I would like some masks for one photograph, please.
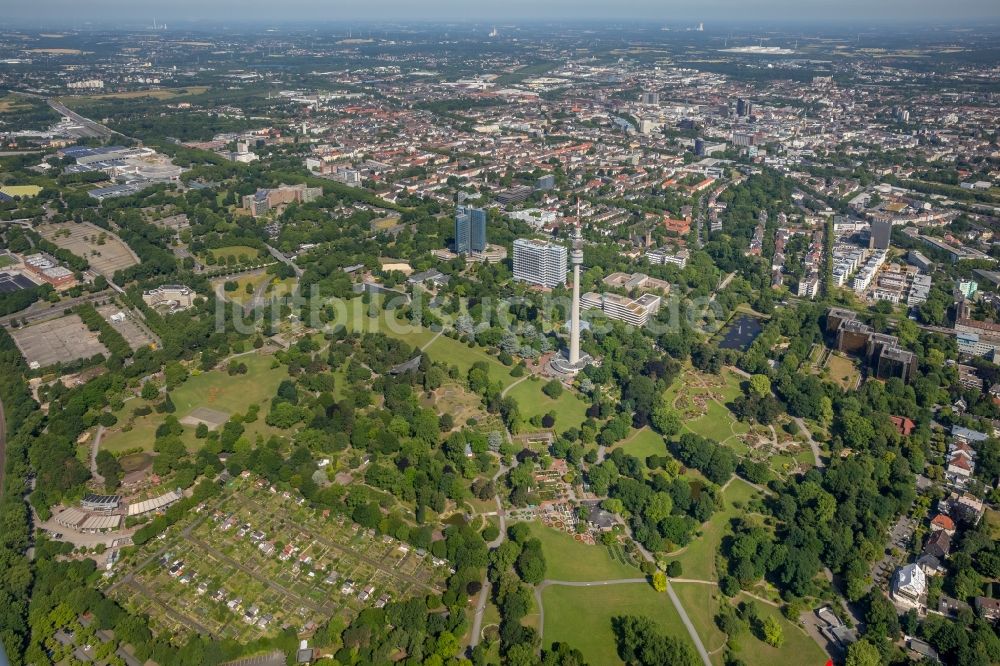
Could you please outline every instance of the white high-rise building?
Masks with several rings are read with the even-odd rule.
[[[555,243],[532,239],[516,239],[513,245],[513,275],[515,280],[551,288],[565,284],[567,269],[567,259],[568,253],[566,247]]]

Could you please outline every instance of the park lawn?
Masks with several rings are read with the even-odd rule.
[[[181,420],[197,407],[207,407],[230,414],[245,413],[250,404],[261,404],[260,414],[256,422],[245,425],[247,436],[252,438],[258,433],[266,436],[273,432],[278,432],[264,423],[268,401],[274,396],[281,381],[287,377],[287,367],[271,368],[272,356],[249,354],[235,359],[246,364],[248,368],[247,374],[230,377],[225,370],[215,370],[192,376],[170,394],[176,408],[175,415]],[[106,432],[100,446],[114,453],[136,448],[151,452],[154,443],[156,430],[166,416],[155,411],[150,414],[136,419],[131,430],[124,432]],[[121,424],[125,423],[134,409],[150,404],[140,398],[125,401],[125,407],[115,414]],[[181,438],[190,451],[199,448],[203,442],[194,437],[194,428],[186,428]]]
[[[993,509],[986,509],[984,517],[986,524],[988,527],[989,532],[994,539],[1000,539],[1000,511]]]
[[[0,255],[0,268],[4,268],[11,265],[15,263],[13,259],[7,255]]]
[[[658,434],[647,426],[637,430],[633,430],[629,436],[614,445],[610,450],[622,449],[625,453],[636,457],[645,465],[646,458],[653,455],[666,455],[667,451],[665,440]]]
[[[747,425],[737,420],[728,409],[715,400],[710,400],[707,404],[707,410],[704,415],[696,419],[685,422],[684,427],[701,436],[721,442],[735,435],[745,434],[750,429]]]
[[[712,653],[725,646],[728,636],[717,627],[714,619],[719,607],[719,600],[722,595],[717,586],[697,583],[672,582],[671,584],[708,652]]]
[[[532,377],[521,382],[512,388],[507,395],[514,398],[518,404],[521,415],[526,421],[535,416],[540,416],[552,411],[555,415],[555,426],[560,432],[571,427],[578,428],[586,419],[586,412],[588,405],[573,391],[564,390],[558,398],[554,399],[542,392],[542,387],[547,383],[538,378]]]
[[[176,415],[181,419],[196,407],[205,407],[229,413],[244,413],[249,405],[263,403],[275,396],[278,386],[282,380],[288,378],[287,367],[281,366],[272,369],[273,356],[258,354],[249,354],[233,359],[240,363],[247,364],[248,374],[230,377],[225,370],[216,370],[192,376],[170,394],[176,408]],[[261,417],[267,412],[262,405]]]
[[[622,564],[613,559],[606,546],[600,545],[588,545],[575,541],[572,536],[562,531],[547,527],[537,522],[530,522],[531,536],[541,541],[546,563],[546,578],[553,580],[578,581],[588,581],[633,578],[640,578],[644,575],[636,568]]]
[[[829,370],[829,378],[840,386],[845,390],[850,391],[854,389],[859,378],[859,371],[852,360],[839,354],[831,353],[828,358],[825,368]]]
[[[235,280],[237,287],[234,291],[225,291],[224,294],[229,301],[242,305],[248,303],[253,297],[253,293],[246,293],[246,286],[250,284],[254,291],[264,282],[272,277],[265,272],[259,273],[241,276]]]
[[[729,527],[729,523],[732,518],[745,513],[745,505],[756,493],[754,488],[738,477],[734,477],[722,495],[724,506],[700,527],[701,535],[694,538],[675,559],[681,563],[683,571],[682,577],[699,580],[710,581],[718,581],[715,563],[715,555],[722,540]],[[735,503],[739,503],[742,508],[736,508]]]
[[[274,278],[268,288],[267,296],[271,297],[279,297],[293,294],[297,285],[297,280],[295,277],[291,277],[280,280]]]
[[[655,621],[663,633],[685,643],[691,648],[692,654],[697,654],[683,625],[667,594],[656,592],[647,582],[589,587],[548,586],[542,593],[545,615],[543,646],[549,646],[554,642],[566,642],[581,651],[588,663],[603,666],[623,663],[617,653],[617,642],[612,626],[612,617],[625,615],[644,616]]]
[[[801,664],[805,666],[814,665],[818,666],[827,663],[828,657],[819,645],[801,628],[787,620],[777,608],[754,599],[741,593],[734,601],[754,601],[761,617],[771,616],[777,619],[783,629],[784,641],[780,648],[775,648],[751,635],[745,634],[739,637],[738,642],[742,648],[736,655],[748,666],[773,666],[777,664]]]
[[[236,245],[210,249],[209,251],[216,260],[224,260],[230,256],[238,259],[241,255],[245,255],[249,259],[257,259],[260,255],[260,251],[256,248],[248,246]]]
[[[342,324],[348,331],[360,333],[381,333],[404,342],[414,347],[419,348],[425,345],[435,337],[436,333],[419,325],[396,317],[395,313],[377,308],[378,317],[369,317],[368,304],[363,303],[363,296],[350,299],[331,302],[334,308],[334,318],[331,324],[334,328]],[[373,297],[374,301],[380,297]]]

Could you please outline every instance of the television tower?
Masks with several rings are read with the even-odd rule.
[[[570,331],[569,364],[574,366],[580,363],[580,273],[583,256],[579,198],[577,204],[577,218],[572,243],[570,258],[573,269],[573,278]]]

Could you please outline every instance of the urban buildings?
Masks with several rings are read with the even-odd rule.
[[[633,298],[612,293],[599,294],[595,292],[589,292],[580,297],[580,305],[585,309],[600,309],[610,318],[638,327],[643,327],[652,319],[659,310],[663,298],[657,294],[649,293],[643,294],[637,298]]]
[[[322,195],[322,188],[316,187],[309,187],[304,184],[289,186],[282,186],[270,189],[258,189],[254,194],[242,196],[242,208],[246,210],[254,217],[263,215],[275,208],[292,203],[307,203],[313,201]]]
[[[486,223],[487,219],[485,211],[480,208],[464,207],[460,206],[457,210],[455,218],[455,246],[454,250],[456,254],[466,254],[481,253],[486,249],[487,241]]]
[[[552,288],[565,284],[567,269],[567,247],[555,243],[532,239],[516,239],[513,245],[513,276],[515,280],[548,288]]]
[[[870,245],[871,249],[887,250],[890,246],[892,226],[892,221],[883,219],[873,219],[870,225]]]
[[[917,359],[915,353],[901,348],[897,337],[876,332],[869,326],[858,319],[855,312],[831,307],[827,314],[826,331],[835,335],[835,346],[839,351],[864,358],[871,369],[874,376],[880,379],[899,378],[906,382],[913,377],[917,369]]]
[[[189,287],[182,285],[163,285],[150,290],[144,291],[142,297],[144,302],[151,307],[158,308],[165,308],[171,311],[177,311],[192,307],[197,294]]]

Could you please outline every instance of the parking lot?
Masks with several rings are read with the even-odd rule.
[[[151,345],[154,341],[136,319],[137,315],[129,309],[124,309],[114,304],[106,304],[96,308],[99,313],[115,330],[119,332],[133,350]],[[125,314],[124,319],[117,321],[111,318],[120,313]]]
[[[139,262],[128,246],[113,233],[89,223],[78,223],[66,222],[41,225],[36,230],[48,240],[80,257],[87,259],[93,270],[110,278],[117,270],[133,266]]]
[[[366,607],[380,607],[393,600],[439,592],[450,570],[447,563],[390,537],[379,536],[343,518],[314,511],[290,494],[274,493],[246,478],[232,481],[232,492],[199,523],[181,521],[164,540],[147,545],[146,551],[163,551],[156,559],[113,590],[114,597],[134,610],[149,614],[159,631],[202,633],[244,641],[271,634],[288,625],[304,632],[337,615],[347,622]],[[126,566],[115,576],[126,576],[130,569]],[[140,561],[150,554],[140,552],[135,559]]]
[[[28,363],[34,367],[47,367],[60,362],[67,363],[81,359],[90,358],[97,354],[108,354],[108,351],[99,340],[97,332],[90,332],[77,315],[71,314],[56,319],[44,321],[26,327],[8,329]]]

